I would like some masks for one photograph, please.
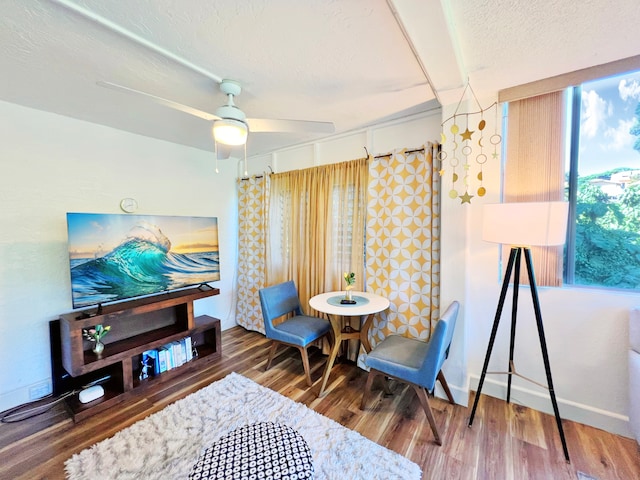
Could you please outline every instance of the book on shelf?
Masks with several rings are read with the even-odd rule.
[[[183,338],[178,341],[179,347],[179,351],[181,364],[183,364],[187,362],[186,353],[186,348],[185,339]]]
[[[175,368],[178,366],[176,357],[175,352],[175,345],[171,342],[165,345],[167,349],[167,355],[169,362],[167,362],[171,364],[171,369]]]
[[[193,358],[193,354],[191,337],[186,337],[182,340],[184,340],[186,353],[186,360],[187,362],[192,360]]]
[[[171,351],[173,366],[175,368],[181,366],[182,364],[181,360],[180,345],[178,341],[174,341],[169,344],[169,347]]]
[[[141,358],[140,370],[139,379],[142,380],[148,378],[156,373],[157,358],[158,350],[147,350],[142,353]]]
[[[143,358],[141,361],[153,362],[153,367],[148,371],[156,375],[180,366],[192,360],[193,358],[193,345],[191,337],[186,337],[169,343],[157,348],[156,350],[146,351],[142,354]],[[153,360],[145,360],[149,358]]]
[[[158,373],[162,373],[170,369],[169,366],[168,357],[168,353],[167,349],[163,346],[162,346],[157,349],[158,353],[158,362],[159,366]]]

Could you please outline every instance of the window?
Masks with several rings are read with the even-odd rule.
[[[571,206],[568,239],[565,250],[564,267],[566,284],[640,290],[640,70],[632,73],[590,81],[570,90],[568,111],[570,120],[568,124],[569,152],[566,168],[566,194]]]

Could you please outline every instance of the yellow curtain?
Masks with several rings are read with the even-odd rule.
[[[292,279],[296,284],[303,309],[309,313],[308,299],[320,292],[344,289],[342,274],[347,271],[356,273],[356,290],[364,290],[364,226],[366,206],[367,160],[363,158],[355,160],[271,175],[269,218],[267,246],[267,272],[266,283],[269,285]]]
[[[259,298],[258,291],[265,286],[266,262],[266,215],[268,207],[269,179],[268,175],[239,179],[237,183],[238,187],[238,214],[239,220],[238,245],[238,276],[237,289],[236,320],[238,324],[250,330],[265,333],[264,325]]]
[[[565,143],[565,112],[566,98],[563,90],[508,103],[507,146],[504,181],[504,201],[508,203],[516,202],[564,201]],[[563,247],[532,247],[532,256],[537,283],[541,286],[558,286],[562,284]],[[503,247],[503,263],[505,266],[509,253],[509,249]],[[528,284],[528,278],[525,271],[521,271],[521,283]]]
[[[367,290],[388,297],[391,303],[389,310],[378,316],[370,332],[370,340],[373,346],[389,334],[397,334],[420,339],[428,339],[439,315],[440,229],[440,178],[434,167],[435,145],[430,143],[418,150],[394,150],[390,155],[378,157],[370,162],[369,175],[366,239],[366,262]]]

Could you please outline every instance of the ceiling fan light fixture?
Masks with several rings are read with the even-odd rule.
[[[246,143],[248,132],[248,127],[246,123],[242,121],[233,119],[223,118],[222,119],[214,121],[213,128],[213,135],[216,142],[228,145],[242,145]]]

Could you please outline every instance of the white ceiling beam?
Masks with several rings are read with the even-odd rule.
[[[218,83],[221,83],[223,79],[219,76],[197,65],[154,43],[149,41],[141,36],[136,34],[112,21],[92,11],[69,0],[50,0],[51,2],[59,5],[107,29],[155,52],[193,71],[213,80]]]
[[[445,105],[456,101],[467,82],[467,75],[455,30],[455,26],[447,0],[425,0],[418,2],[414,0],[387,0],[396,15],[400,20],[413,45],[417,57],[440,104]],[[425,65],[430,67],[426,70]]]

